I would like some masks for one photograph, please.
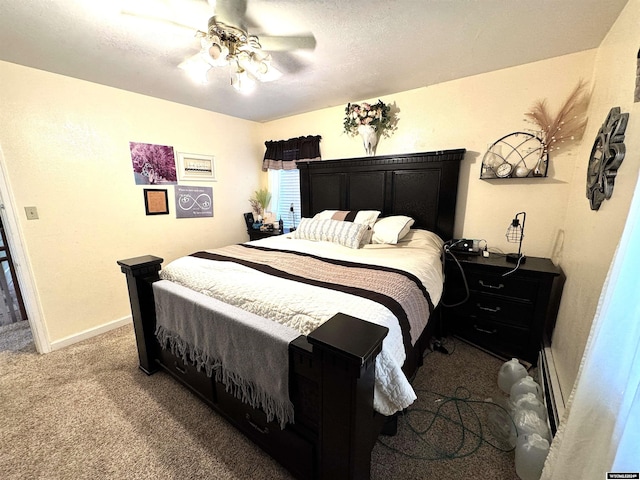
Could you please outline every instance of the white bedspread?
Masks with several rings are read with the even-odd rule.
[[[388,308],[376,302],[355,295],[272,276],[233,262],[219,262],[189,256],[180,258],[168,264],[161,272],[161,277],[293,328],[305,335],[337,313],[342,312],[389,328],[389,333],[383,343],[383,348],[376,362],[376,379],[374,395],[374,409],[386,415],[390,415],[407,407],[415,401],[416,395],[401,369],[406,357],[401,329],[398,321]],[[398,245],[369,245],[357,250],[326,242],[314,242],[290,238],[286,235],[264,239],[250,243],[266,247],[310,253],[327,258],[399,268],[413,274],[424,284],[435,306],[442,295],[443,278],[440,260],[442,240],[433,233],[420,230],[413,230]],[[412,327],[411,340],[413,344],[421,332]]]

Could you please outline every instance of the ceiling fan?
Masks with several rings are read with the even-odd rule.
[[[247,0],[207,0],[214,13],[208,20],[207,31],[195,30],[195,37],[200,41],[200,50],[180,63],[178,67],[186,71],[192,78],[200,83],[207,83],[209,70],[216,67],[229,67],[231,84],[236,90],[244,92],[250,91],[255,85],[256,81],[265,82],[279,78],[282,74],[273,64],[270,52],[288,52],[300,49],[314,49],[316,44],[315,38],[312,34],[299,36],[274,36],[249,34],[246,26],[249,22],[246,14]],[[176,24],[175,20],[165,19],[171,23]],[[192,26],[182,25],[193,30]]]

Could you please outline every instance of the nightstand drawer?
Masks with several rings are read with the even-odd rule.
[[[470,298],[466,303],[459,307],[462,315],[477,318],[503,323],[509,325],[519,326],[523,328],[529,328],[532,323],[534,315],[534,305],[529,301],[511,301],[501,297],[476,293],[472,292]]]
[[[499,355],[506,357],[526,357],[526,350],[529,340],[530,333],[529,330],[510,326],[482,319],[462,318],[458,318],[458,322],[456,330],[457,334],[469,341],[478,345],[486,348]]]
[[[467,273],[467,279],[469,287],[471,290],[527,300],[534,302],[536,298],[538,289],[538,281],[521,277],[514,277],[498,275],[469,269]]]

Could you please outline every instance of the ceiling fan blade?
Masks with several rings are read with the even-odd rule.
[[[295,36],[280,36],[258,35],[259,42],[263,50],[268,51],[287,51],[303,49],[312,50],[316,48],[316,40],[314,36],[310,34],[311,35]]]
[[[209,0],[210,2],[215,4],[214,9],[216,19],[226,24],[246,30],[246,14],[247,4],[246,0],[214,0],[216,1]]]
[[[283,51],[281,52],[273,52],[273,63],[276,63],[280,71],[284,74],[294,74],[305,70],[308,66],[308,62],[298,57],[292,52]]]
[[[262,82],[269,82],[274,81],[282,77],[282,72],[271,63],[268,70],[266,73],[262,73],[258,75],[254,75],[256,79]]]
[[[194,32],[198,29],[192,25],[189,25],[176,20],[164,15],[144,12],[144,13],[135,11],[124,8],[120,10],[120,14],[144,20],[151,20],[151,21],[164,23]]]

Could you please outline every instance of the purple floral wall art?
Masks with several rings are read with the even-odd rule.
[[[135,181],[137,185],[177,184],[177,180],[174,149],[170,146],[133,142],[129,142]]]

